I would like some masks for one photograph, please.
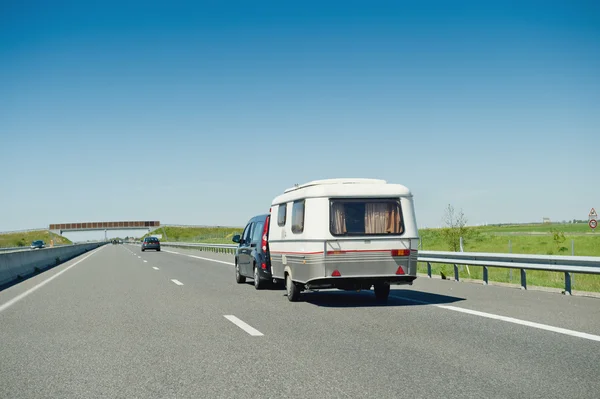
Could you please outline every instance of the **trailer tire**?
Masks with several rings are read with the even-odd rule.
[[[388,299],[390,291],[390,284],[388,283],[380,283],[374,285],[374,291],[375,297],[377,302],[384,303],[386,303]]]
[[[238,284],[242,284],[246,282],[246,278],[240,274],[239,266],[237,262],[237,260],[235,264],[235,269],[236,281]]]
[[[300,290],[296,283],[293,282],[290,274],[286,274],[286,288],[288,300],[291,302],[294,302],[298,300],[300,295]]]

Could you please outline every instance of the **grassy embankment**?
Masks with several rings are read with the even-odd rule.
[[[40,230],[36,231],[22,232],[0,234],[0,248],[13,247],[29,247],[33,241],[39,240],[43,240],[47,246],[50,246],[50,241],[54,240],[54,245],[71,244],[71,241],[64,237],[53,233],[47,230]]]
[[[545,224],[490,226],[474,227],[474,237],[465,241],[464,250],[470,252],[482,252],[526,254],[571,255],[573,243],[574,254],[580,256],[600,256],[600,231],[592,232],[586,223],[575,223],[555,224]],[[564,288],[564,274],[541,271],[527,271],[527,284],[531,286],[540,286],[560,288]],[[423,250],[443,250],[448,251],[449,247],[445,242],[439,229],[420,230]],[[573,279],[573,290],[600,292],[600,276],[592,275],[576,274]],[[489,268],[489,277],[490,281],[520,284],[520,274],[518,269],[511,269],[495,268]],[[475,266],[470,266],[468,271],[466,267],[460,267],[460,278],[482,279],[483,268]],[[439,275],[441,271],[447,276],[453,277],[453,265],[432,265],[432,273]],[[426,273],[426,264],[419,264],[419,272]]]
[[[471,252],[483,252],[527,254],[571,255],[571,241],[573,241],[575,255],[600,256],[600,230],[593,233],[586,223],[573,223],[560,224],[547,224],[515,225],[474,227],[474,237],[465,241],[464,250]],[[231,239],[234,234],[242,232],[243,228],[219,227],[200,227],[196,228],[174,227],[166,227],[156,230],[153,234],[163,234],[164,241],[197,242],[231,244]],[[527,285],[564,288],[564,274],[540,271],[527,271]],[[448,251],[449,247],[444,241],[440,229],[422,229],[420,233],[422,240],[422,249]],[[573,290],[600,292],[600,276],[578,274],[573,277]],[[520,274],[518,268],[513,270],[498,268],[489,268],[489,277],[490,281],[520,284]],[[482,267],[470,266],[469,268],[461,267],[460,278],[482,279]],[[453,265],[432,265],[432,273],[439,275],[441,271],[447,276],[453,276]],[[419,272],[426,273],[426,264],[419,264]],[[564,233],[564,240],[560,234],[556,240],[553,231]]]

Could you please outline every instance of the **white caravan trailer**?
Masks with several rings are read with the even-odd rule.
[[[368,290],[373,286],[376,300],[387,301],[391,285],[412,284],[417,275],[418,233],[412,194],[407,187],[377,179],[328,179],[314,181],[288,189],[272,201],[268,240],[273,280],[285,281],[289,301],[297,300],[302,290],[336,288],[344,290]]]

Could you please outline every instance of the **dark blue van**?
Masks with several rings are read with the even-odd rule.
[[[252,218],[247,224],[241,236],[236,234],[232,240],[239,245],[236,251],[235,258],[235,266],[236,282],[239,284],[245,283],[246,277],[254,279],[254,287],[258,290],[266,287],[272,281],[270,259],[268,243],[269,214],[263,214]]]

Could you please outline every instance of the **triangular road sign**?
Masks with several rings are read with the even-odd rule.
[[[594,208],[592,208],[588,216],[591,217],[596,217],[598,216]]]

